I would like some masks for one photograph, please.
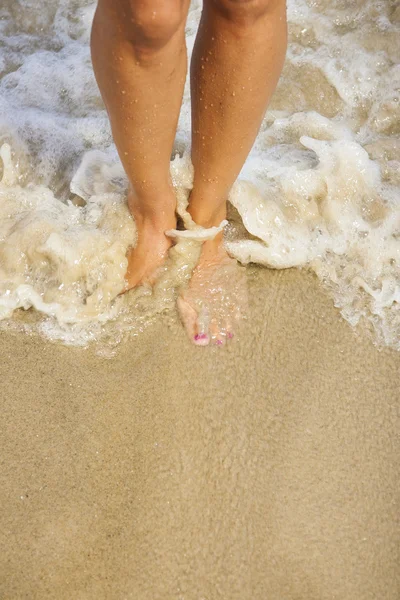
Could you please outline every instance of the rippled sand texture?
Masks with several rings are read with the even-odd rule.
[[[244,264],[252,262],[276,268],[307,266],[318,275],[346,320],[354,327],[361,321],[379,345],[399,348],[400,340],[400,205],[399,180],[400,66],[400,9],[393,1],[290,0],[288,6],[290,43],[284,72],[252,152],[232,193],[231,227],[227,234],[228,250]],[[127,247],[134,241],[135,229],[124,202],[126,182],[111,139],[108,120],[94,80],[89,55],[89,32],[95,4],[84,0],[65,0],[36,4],[26,0],[3,0],[1,8],[0,105],[0,135],[3,178],[0,184],[0,317],[3,329],[38,330],[48,338],[79,346],[101,339],[109,355],[126,333],[137,334],[158,314],[173,307],[174,264],[169,281],[152,297],[147,289],[126,299],[115,299],[123,284]],[[189,160],[190,99],[186,88],[176,144],[177,159],[170,165],[179,196],[187,197],[193,177]],[[202,3],[194,1],[191,7],[187,27],[188,48],[192,47]],[[16,309],[32,307],[36,312],[26,315]]]
[[[100,359],[94,352],[3,333],[0,349],[0,375],[2,383],[0,513],[0,597],[4,600],[268,600],[398,600],[400,587],[399,481],[400,473],[399,354],[388,349],[378,352],[367,339],[356,337],[320,289],[315,277],[293,270],[251,272],[251,328],[224,350],[192,347],[176,321],[171,332],[161,321],[124,345],[113,360]]]

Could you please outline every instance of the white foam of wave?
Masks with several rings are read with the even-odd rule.
[[[229,232],[227,244],[231,253],[243,263],[254,262],[274,268],[310,267],[327,286],[344,317],[354,326],[361,321],[373,328],[376,341],[400,349],[400,202],[399,185],[400,79],[398,53],[400,13],[388,3],[379,1],[357,2],[350,7],[338,2],[292,0],[288,6],[290,41],[287,60],[281,81],[251,154],[229,198],[245,225]],[[192,247],[179,246],[154,295],[146,287],[127,297],[119,297],[126,267],[126,249],[135,239],[135,227],[125,205],[126,179],[113,146],[107,117],[93,77],[88,45],[94,3],[83,0],[63,0],[56,5],[46,1],[39,10],[26,1],[22,11],[10,0],[4,0],[0,36],[7,51],[0,56],[0,131],[2,170],[0,189],[0,317],[4,323],[27,323],[19,318],[18,309],[34,308],[43,318],[34,318],[31,326],[52,338],[83,345],[94,339],[106,338],[113,346],[129,331],[137,334],[154,316],[173,307],[174,290],[187,276],[186,262],[193,262],[196,252]],[[179,197],[186,198],[192,182],[192,170],[187,156],[190,126],[190,97],[186,86],[175,148],[183,155],[170,164]],[[188,48],[192,48],[201,2],[192,2],[187,26]]]

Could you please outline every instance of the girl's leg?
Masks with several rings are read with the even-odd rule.
[[[121,160],[130,182],[128,202],[138,228],[138,243],[128,256],[127,290],[149,278],[162,262],[170,245],[169,239],[164,235],[164,231],[176,227],[175,210],[175,198],[170,179],[170,159],[181,104],[187,64],[184,32],[189,0],[99,0],[93,24],[91,42],[92,60],[97,81],[110,118],[112,132]]]
[[[192,112],[192,159],[194,166],[194,186],[190,198],[189,211],[195,222],[207,227],[219,224],[226,215],[227,196],[253,144],[269,101],[276,86],[284,62],[287,40],[285,0],[204,0],[204,7],[191,63]],[[210,274],[209,266],[228,259],[221,243],[222,235],[204,244],[200,262],[193,275],[191,290],[180,299],[178,305],[184,322],[191,337],[198,332],[195,316],[194,298],[206,289],[205,280]]]

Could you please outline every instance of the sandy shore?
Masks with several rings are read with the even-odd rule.
[[[169,328],[162,321],[122,346],[114,360],[101,359],[91,350],[68,348],[31,337],[1,334],[1,373],[0,599],[106,600],[292,600],[398,600],[400,592],[400,402],[400,356],[392,351],[378,351],[369,340],[352,332],[311,275],[295,271],[251,270],[252,312],[245,334],[228,348],[203,349],[190,346],[178,324]]]

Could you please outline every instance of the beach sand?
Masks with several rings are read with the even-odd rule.
[[[399,354],[389,350],[378,351],[363,333],[355,334],[311,274],[294,270],[276,271],[250,267],[251,315],[239,339],[226,348],[192,348],[178,322],[169,326],[162,320],[121,346],[114,359],[99,358],[94,351],[67,347],[34,337],[1,333],[0,365],[2,395],[1,432],[0,599],[136,600],[323,600],[397,600],[400,596],[400,453]]]

